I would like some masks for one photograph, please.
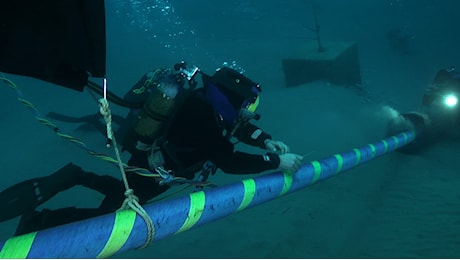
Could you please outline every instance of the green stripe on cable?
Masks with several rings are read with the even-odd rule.
[[[337,162],[337,169],[335,173],[337,174],[338,173],[342,170],[343,166],[343,159],[342,155],[338,154],[335,154],[334,157],[336,158]]]
[[[133,229],[136,218],[136,212],[132,210],[124,210],[116,212],[114,225],[110,236],[106,244],[103,249],[97,257],[98,258],[106,258],[116,253],[126,242]]]
[[[254,179],[247,179],[242,181],[244,188],[244,195],[241,203],[237,210],[238,211],[240,211],[246,208],[252,201],[255,195],[256,187],[256,185]]]
[[[354,165],[358,165],[360,163],[361,159],[361,154],[360,150],[355,148],[355,149],[352,150],[355,152],[356,156],[356,164]]]
[[[193,227],[198,221],[201,217],[202,214],[204,210],[205,202],[205,193],[202,191],[198,192],[192,193],[189,195],[190,199],[190,207],[189,212],[185,221],[181,228],[176,232],[176,234],[187,230]]]
[[[282,196],[286,194],[290,189],[292,185],[293,177],[293,173],[286,171],[284,171],[283,174],[284,179],[283,188],[279,196]]]
[[[314,168],[314,174],[313,178],[312,183],[314,183],[319,179],[321,172],[321,164],[317,161],[312,161],[311,163]]]
[[[9,259],[16,258],[14,259],[23,258],[27,258],[27,257],[29,253],[36,236],[37,232],[34,232],[11,238],[6,241],[1,251],[0,252],[0,258],[11,258]]]

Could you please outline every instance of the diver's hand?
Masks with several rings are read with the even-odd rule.
[[[268,139],[264,141],[264,142],[266,149],[274,152],[278,151],[282,154],[288,153],[289,151],[289,147],[284,143],[280,141],[276,141],[269,139]]]
[[[298,171],[302,164],[303,156],[291,153],[287,153],[279,155],[280,160],[279,169],[280,169],[284,171],[288,171],[294,173]]]

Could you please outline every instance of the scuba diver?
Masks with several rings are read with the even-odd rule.
[[[175,184],[192,183],[202,184],[219,169],[228,174],[252,174],[277,169],[294,173],[300,168],[303,157],[290,152],[288,146],[283,142],[273,140],[271,136],[249,121],[259,119],[260,115],[255,112],[259,103],[260,85],[237,71],[226,67],[220,68],[211,77],[197,68],[187,69],[186,64],[182,62],[175,65],[173,69],[158,69],[148,73],[124,96],[131,101],[119,99],[119,103],[129,103],[134,107],[128,115],[126,122],[130,126],[122,143],[124,149],[130,153],[129,167],[142,168],[158,174],[154,177],[127,171],[127,181],[142,205],[165,191]],[[69,163],[51,175],[22,182],[0,192],[0,200],[4,203],[0,221],[4,221],[21,215],[20,221],[15,236],[96,216],[113,212],[120,208],[125,198],[123,182],[117,178],[84,171],[79,166]],[[72,207],[54,210],[44,209],[38,212],[37,207],[50,199],[55,195],[76,185],[80,185],[102,193],[105,197],[98,208],[78,208]],[[235,150],[236,141],[268,150],[265,154],[254,154]],[[196,74],[201,74],[203,86],[197,89]]]
[[[405,147],[401,148],[402,152],[412,153],[417,152],[426,147],[457,133],[457,136],[460,132],[460,108],[458,102],[460,95],[460,73],[456,71],[453,66],[447,69],[442,69],[438,71],[433,81],[425,91],[422,100],[422,111],[418,112],[398,113],[390,122],[388,128],[388,134],[393,135],[408,130],[415,130],[416,134],[416,139],[410,144]]]
[[[448,69],[442,69],[438,71],[432,84],[425,91],[422,102],[424,112],[433,120],[438,124],[443,124],[443,126],[452,125],[460,125],[460,109],[458,104],[458,99],[460,95],[460,72],[457,72],[453,66]]]

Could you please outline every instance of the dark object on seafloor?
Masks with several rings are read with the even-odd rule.
[[[359,86],[361,82],[360,66],[357,43],[351,42],[322,42],[322,51],[319,53],[316,43],[310,42],[305,44],[295,51],[289,57],[282,59],[282,64],[285,77],[285,84],[289,87],[321,80],[329,82],[333,84],[349,86]]]
[[[390,48],[397,53],[403,55],[409,55],[413,54],[413,50],[412,41],[414,37],[412,35],[405,31],[401,29],[393,29],[389,31],[386,34],[387,41]]]

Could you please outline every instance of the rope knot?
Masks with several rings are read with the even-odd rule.
[[[134,194],[134,190],[130,188],[131,189],[127,189],[124,193],[124,194],[126,198],[126,200],[128,200],[130,202],[136,201],[137,202],[139,201],[138,197],[135,195]]]
[[[105,116],[104,117],[104,118],[106,117],[110,117],[111,113],[110,115],[110,110],[109,105],[107,99],[101,98],[103,99],[99,99],[100,111],[101,115]]]

